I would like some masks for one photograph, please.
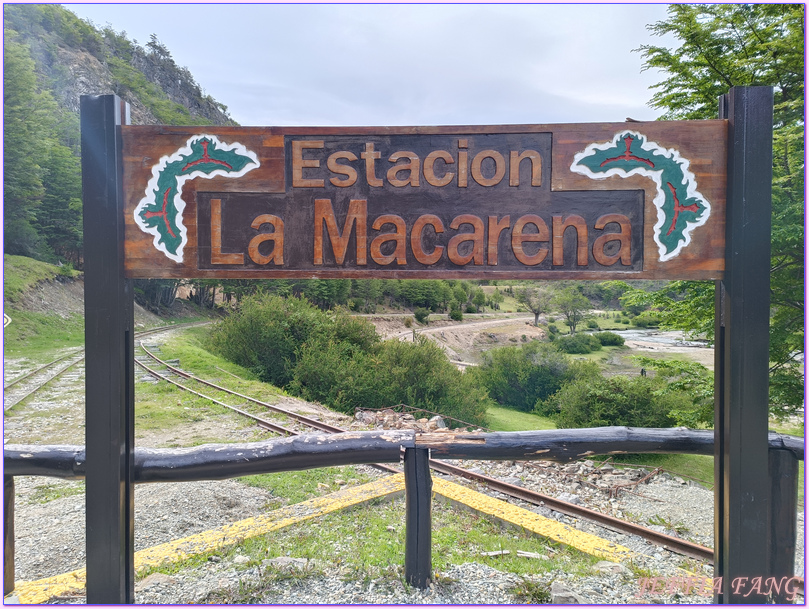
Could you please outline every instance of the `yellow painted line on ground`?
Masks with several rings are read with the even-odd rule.
[[[136,573],[152,567],[184,560],[194,555],[217,550],[237,544],[247,539],[259,536],[295,524],[395,494],[404,492],[404,474],[395,474],[364,485],[343,489],[334,493],[275,510],[267,514],[244,520],[136,552],[134,558]],[[21,604],[41,604],[53,597],[83,595],[86,581],[86,569],[81,569],[72,572],[29,582],[17,582],[13,594]]]
[[[195,555],[218,550],[279,529],[404,491],[404,474],[395,474],[367,484],[340,490],[334,493],[275,510],[267,514],[247,519],[136,552],[134,557],[136,574],[148,568],[182,561]],[[583,552],[615,562],[620,562],[633,558],[636,554],[627,548],[519,507],[445,480],[433,478],[433,491],[453,503],[550,539],[573,547]],[[29,582],[17,582],[13,594],[21,604],[42,604],[55,597],[67,597],[85,594],[86,570],[80,569],[72,572]]]
[[[433,491],[456,505],[465,506],[477,512],[561,543],[568,545],[586,553],[614,562],[622,562],[637,556],[635,552],[623,546],[588,533],[577,530],[567,525],[498,499],[442,479],[433,478]]]

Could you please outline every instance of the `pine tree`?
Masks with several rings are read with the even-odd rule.
[[[33,226],[38,208],[45,194],[43,179],[46,171],[43,167],[50,147],[53,143],[52,136],[56,104],[49,93],[38,89],[34,63],[30,56],[28,47],[16,41],[14,31],[6,29],[4,34],[4,249],[6,253],[30,256],[42,256],[42,241]]]

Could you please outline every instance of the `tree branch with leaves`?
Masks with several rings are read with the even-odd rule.
[[[772,206],[770,350],[770,413],[776,417],[798,412],[803,405],[804,307],[804,13],[804,4],[677,4],[669,6],[667,19],[647,27],[656,35],[672,34],[681,46],[675,49],[646,44],[638,49],[645,59],[644,69],[662,69],[663,79],[656,86],[650,105],[665,111],[661,120],[717,118],[718,97],[732,86],[768,85],[774,88],[773,187]],[[634,293],[625,297],[643,300],[660,308],[665,326],[713,336],[714,314],[712,283],[679,281],[654,294]]]

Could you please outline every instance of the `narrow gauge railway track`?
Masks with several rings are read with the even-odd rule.
[[[342,433],[346,430],[278,407],[220,386],[184,371],[160,359],[141,342],[140,347],[150,358],[174,374],[190,381],[196,382],[226,394],[234,396],[267,409],[277,414],[283,415],[304,427],[312,428],[329,433]],[[288,428],[248,412],[240,408],[225,403],[211,396],[206,395],[176,381],[147,366],[142,362],[136,359],[136,363],[153,377],[167,382],[182,390],[222,406],[254,421],[259,426],[275,433],[290,436],[300,435],[300,431]],[[400,470],[384,464],[371,464],[376,468],[389,473],[396,473]]]
[[[41,390],[51,382],[60,377],[70,369],[82,362],[85,358],[84,349],[80,348],[15,378],[8,383],[4,385],[4,412],[27,399]],[[135,333],[135,337],[141,338],[153,334],[178,328],[188,327],[209,322],[190,322],[188,323],[157,327]],[[64,364],[54,372],[58,365],[64,363]]]
[[[678,538],[580,506],[534,491],[498,480],[485,475],[476,473],[440,460],[430,459],[429,463],[431,468],[440,473],[457,476],[486,485],[489,489],[535,505],[541,505],[569,516],[589,520],[607,528],[639,536],[654,544],[674,552],[711,563],[713,562],[713,549]],[[161,360],[145,348],[141,342],[141,347],[147,355],[178,376],[201,383],[215,389],[238,397],[288,417],[304,425],[330,433],[343,433],[347,430],[315,420],[244,395],[206,381]],[[401,471],[382,464],[375,464],[374,467],[392,472]],[[147,367],[139,362],[142,367]]]
[[[4,386],[4,412],[15,406],[44,388],[47,384],[63,375],[63,374],[84,360],[84,354],[83,350],[74,351],[39,367],[34,370],[16,378]],[[58,365],[65,363],[57,369]]]

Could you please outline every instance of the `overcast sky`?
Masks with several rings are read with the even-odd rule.
[[[657,71],[642,72],[642,56],[632,50],[647,43],[674,45],[674,40],[652,37],[645,27],[666,17],[666,4],[425,5],[77,4],[63,5],[100,28],[107,25],[144,45],[153,33],[168,48],[177,64],[188,68],[204,91],[228,106],[231,116],[242,125],[429,125],[600,122],[655,119],[661,113],[648,107],[651,85],[663,79]]]

